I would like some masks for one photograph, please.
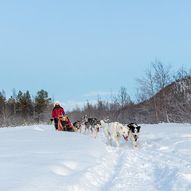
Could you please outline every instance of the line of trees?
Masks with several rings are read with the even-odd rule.
[[[111,121],[119,121],[123,123],[127,123],[133,121],[141,123],[147,123],[170,122],[191,122],[191,108],[191,99],[189,99],[189,95],[191,98],[191,85],[188,84],[191,82],[191,68],[188,72],[183,66],[177,71],[172,74],[170,66],[165,66],[161,61],[155,60],[151,65],[151,67],[145,71],[144,77],[137,79],[138,86],[135,100],[132,100],[128,93],[128,88],[121,87],[117,96],[113,96],[110,101],[104,101],[99,98],[96,104],[92,104],[87,102],[83,109],[78,108],[73,110],[70,114],[73,120],[77,120],[81,118],[81,116],[86,115],[99,118],[100,119],[107,118]],[[179,86],[176,82],[183,80],[186,79],[187,87],[187,91],[182,93],[177,89],[182,87],[180,83]],[[168,87],[174,82],[177,90],[173,89],[175,87]]]
[[[187,70],[183,67],[172,74],[170,66],[166,66],[161,62],[156,60],[156,61],[152,63],[150,68],[145,71],[145,75],[141,78],[137,79],[138,86],[136,95],[134,100],[132,100],[128,93],[128,88],[124,87],[121,87],[117,95],[111,97],[110,101],[104,101],[99,97],[96,104],[86,103],[83,108],[77,108],[68,113],[71,120],[73,121],[80,120],[85,115],[92,117],[96,117],[99,119],[105,119],[107,118],[111,121],[118,121],[124,123],[132,122],[143,123],[173,122],[191,122],[191,69]],[[12,95],[8,100],[6,97],[5,91],[1,90],[0,93],[0,127],[23,125],[48,122],[53,105],[51,98],[49,98],[47,91],[43,90],[38,91],[36,95],[33,98],[28,91],[24,92],[20,91],[18,93],[14,90]]]
[[[12,96],[8,99],[6,99],[6,94],[4,90],[3,89],[0,93],[0,126],[3,127],[21,125],[25,125],[37,123],[47,122],[50,116],[50,111],[52,107],[51,99],[48,96],[48,92],[44,90],[41,90],[37,92],[37,94],[33,97],[31,96],[29,91],[24,92],[20,91],[17,94],[15,90],[13,90]]]

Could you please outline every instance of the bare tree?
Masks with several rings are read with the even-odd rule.
[[[121,87],[117,96],[114,97],[114,103],[115,103],[121,107],[122,108],[126,106],[127,105],[132,102],[130,97],[127,92],[127,89],[125,87]]]
[[[176,80],[180,80],[186,77],[191,76],[191,72],[190,74],[189,71],[187,71],[184,67],[183,65],[175,74],[174,76],[173,74],[173,79]]]
[[[159,111],[159,107],[157,105],[157,101],[155,96],[154,95],[166,86],[171,82],[170,71],[170,66],[166,67],[162,62],[155,60],[156,61],[151,64],[151,69],[148,69],[145,74],[145,77],[141,78],[143,79],[138,79],[137,82],[139,83],[138,96],[137,96],[139,101],[141,100],[142,102],[148,100],[153,97],[152,101],[153,105],[153,109],[155,114],[155,118],[156,122],[159,120],[159,116],[158,115]],[[163,94],[162,99],[159,104],[161,104],[164,102],[165,96]],[[167,111],[164,107],[166,118],[167,122],[168,120]],[[164,90],[163,93],[164,94]]]
[[[158,110],[156,100],[154,96],[156,93],[157,92],[156,87],[155,76],[154,72],[150,69],[149,68],[146,72],[145,77],[141,79],[137,79],[137,81],[139,84],[139,88],[140,94],[139,92],[138,97],[142,102],[151,98],[152,96],[153,98],[153,105],[155,116],[156,123],[158,120]]]
[[[155,95],[156,91],[155,86],[154,75],[152,71],[152,69],[151,71],[150,69],[146,71],[145,75],[146,76],[141,79],[137,79],[138,85],[139,83],[138,94],[138,98],[140,101],[144,101],[150,98]]]
[[[170,72],[170,66],[167,66],[167,67],[161,62],[157,60],[154,60],[156,61],[152,63],[152,66],[154,70],[154,79],[156,87],[156,90],[159,91],[166,86],[172,82]]]
[[[172,82],[170,74],[170,66],[167,66],[167,67],[161,62],[157,60],[155,60],[155,61],[152,65],[154,69],[155,73],[154,77],[156,86],[156,90],[159,91],[164,88]],[[162,104],[163,104],[163,109],[164,115],[166,119],[167,122],[169,122],[169,119],[167,111],[166,104],[165,104],[162,103],[166,102],[165,99],[166,98],[165,91],[162,91],[162,99],[160,104]]]

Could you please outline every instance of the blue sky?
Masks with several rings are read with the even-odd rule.
[[[133,96],[136,92],[137,85],[136,79],[144,75],[151,62],[157,58],[167,65],[171,65],[174,71],[184,65],[186,69],[191,67],[191,27],[190,23],[191,17],[191,1],[187,0],[162,0],[158,1],[148,0],[135,1],[125,0],[69,0],[65,1],[58,0],[52,1],[46,0],[38,0],[24,1],[18,0],[0,1],[0,68],[1,72],[0,79],[0,89],[4,89],[9,96],[13,88],[24,91],[28,90],[34,95],[38,90],[43,89],[49,91],[49,96],[62,102],[67,109],[74,104],[80,103],[97,99],[98,94],[102,97],[109,94],[117,92],[122,85],[127,88],[130,95]]]

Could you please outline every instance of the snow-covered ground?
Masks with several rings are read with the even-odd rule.
[[[191,125],[187,124],[159,124],[157,125],[142,125],[141,133],[138,148],[133,148],[130,142],[121,141],[121,146],[118,148],[106,144],[104,135],[101,131],[97,139],[91,137],[83,134],[66,132],[56,132],[52,126],[48,125],[41,125],[28,127],[6,128],[0,129],[0,191],[191,191]]]

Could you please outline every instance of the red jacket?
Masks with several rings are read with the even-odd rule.
[[[58,118],[58,116],[63,115],[65,114],[64,110],[61,106],[57,106],[57,105],[53,108],[52,113],[52,117],[54,118]]]

